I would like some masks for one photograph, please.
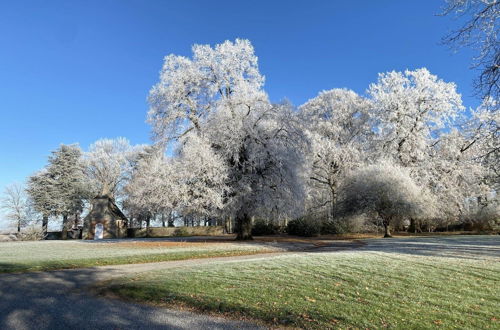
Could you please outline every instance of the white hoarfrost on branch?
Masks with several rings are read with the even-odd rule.
[[[436,76],[431,74],[426,68],[413,71],[397,72],[393,71],[379,75],[378,82],[370,85],[368,92],[373,102],[374,107],[372,113],[377,129],[379,144],[379,153],[385,157],[390,155],[400,164],[406,167],[425,160],[430,141],[441,133],[445,127],[463,111],[461,96],[457,93],[455,84],[442,81]]]
[[[94,195],[108,195],[113,198],[117,198],[121,193],[122,188],[130,177],[131,172],[139,152],[143,149],[143,146],[131,146],[127,139],[121,137],[114,139],[100,139],[90,146],[89,151],[84,154],[86,173],[91,183],[92,188]]]
[[[412,218],[427,217],[431,216],[434,211],[434,199],[430,194],[426,193],[424,189],[416,184],[411,178],[408,171],[387,161],[383,161],[378,164],[362,167],[350,173],[343,184],[341,192],[340,213],[345,216],[349,216],[361,214],[367,214],[375,218],[379,217],[385,229],[385,237],[391,237],[391,227],[400,224],[404,220],[408,220]]]
[[[12,184],[5,187],[3,194],[0,200],[0,209],[5,212],[6,219],[12,221],[15,225],[18,233],[21,233],[21,228],[27,224],[31,219],[29,219],[29,200],[24,188],[21,184]]]
[[[227,41],[214,47],[206,45],[194,45],[192,59],[173,55],[167,56],[160,77],[160,82],[152,88],[149,99],[151,107],[147,117],[152,126],[155,140],[160,143],[176,142],[180,144],[182,154],[182,139],[202,139],[221,162],[221,167],[227,167],[227,171],[212,172],[216,176],[227,175],[225,182],[227,193],[223,194],[224,207],[221,213],[225,216],[235,218],[238,238],[243,239],[251,238],[251,218],[264,211],[273,212],[269,208],[283,207],[283,192],[287,192],[286,196],[298,196],[293,190],[300,186],[293,181],[296,177],[295,170],[287,167],[296,165],[290,161],[295,153],[291,141],[296,140],[296,128],[285,119],[288,109],[283,105],[274,106],[269,103],[267,94],[262,90],[264,79],[259,72],[253,48],[249,41],[238,39],[234,42]],[[220,182],[218,178],[214,178],[205,182]],[[285,201],[290,205],[298,205],[290,200]]]
[[[327,91],[323,91],[316,97],[310,100],[300,107],[300,117],[310,144],[310,148],[306,150],[307,158],[309,205],[311,211],[329,205],[328,217],[333,216],[333,211],[338,192],[338,187],[347,169],[355,168],[367,155],[367,145],[368,137],[372,135],[369,122],[369,111],[372,104],[366,99],[361,97],[351,90],[343,89],[334,89]]]

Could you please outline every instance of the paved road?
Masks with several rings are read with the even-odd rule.
[[[188,312],[130,303],[95,296],[85,293],[83,289],[96,282],[127,274],[155,269],[161,269],[213,262],[231,262],[244,259],[269,258],[278,257],[278,254],[264,254],[260,255],[180,261],[145,264],[110,266],[59,271],[0,275],[0,329],[159,329],[256,329],[263,328],[253,323],[236,321]]]

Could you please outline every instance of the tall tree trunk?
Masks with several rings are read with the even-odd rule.
[[[165,227],[166,226],[165,217],[164,213],[161,214],[162,227]]]
[[[151,216],[148,215],[146,218],[146,237],[149,237],[150,230],[150,226]]]
[[[42,233],[44,238],[46,237],[48,230],[48,216],[44,215],[42,219]]]
[[[231,217],[228,217],[224,219],[224,229],[226,234],[228,234],[232,233],[233,228],[232,227],[232,221]]]
[[[172,212],[170,212],[168,220],[168,227],[174,227],[174,217]]]
[[[20,218],[17,222],[17,232],[20,233],[21,229],[21,220]]]
[[[252,219],[246,212],[242,212],[237,216],[236,220],[236,224],[235,227],[237,235],[236,239],[239,240],[252,240],[253,238],[251,233],[252,229]]]
[[[384,220],[383,223],[385,232],[384,237],[385,238],[391,238],[392,236],[390,230],[390,222],[386,220]]]
[[[422,232],[421,226],[419,222],[415,219],[414,218],[410,218],[410,226],[408,228],[408,232],[414,232],[412,233]]]
[[[63,219],[62,228],[61,238],[64,240],[66,240],[68,235],[68,217],[65,213],[65,215],[63,215]]]
[[[73,228],[76,229],[78,228],[79,222],[79,214],[77,213],[75,213],[74,223]]]

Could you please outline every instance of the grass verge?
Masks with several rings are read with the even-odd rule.
[[[322,329],[329,328],[482,328],[499,328],[500,282],[500,263],[494,259],[484,260],[422,256],[394,253],[364,251],[298,255],[274,257],[266,260],[211,264],[186,268],[150,272],[108,282],[101,291],[129,299],[163,305],[179,304],[200,310],[244,316],[265,321],[272,325]]]

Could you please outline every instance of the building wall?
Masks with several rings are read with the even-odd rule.
[[[94,239],[95,227],[97,223],[102,223],[104,227],[104,231],[103,238],[123,238],[127,236],[127,224],[125,219],[123,219],[111,211],[109,207],[110,203],[107,198],[96,198],[93,202],[93,207],[90,213],[86,216],[84,220],[83,239]]]

